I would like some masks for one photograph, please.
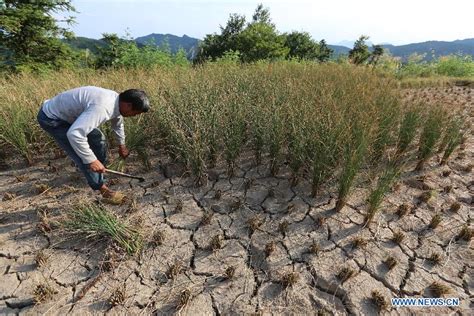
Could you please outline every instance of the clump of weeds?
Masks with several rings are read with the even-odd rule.
[[[229,266],[225,269],[224,274],[224,275],[227,280],[231,280],[234,279],[236,270],[236,267],[234,266]]]
[[[276,244],[273,240],[265,245],[265,250],[264,250],[266,258],[267,257],[269,257],[276,249]]]
[[[211,222],[214,215],[213,213],[209,211],[205,211],[201,219],[201,225],[204,226],[209,225]]]
[[[102,240],[112,240],[129,254],[132,255],[139,253],[143,246],[143,238],[137,230],[131,228],[125,224],[103,206],[98,204],[80,204],[72,209],[63,225],[67,232],[78,235],[82,235],[89,239]]]
[[[373,303],[377,308],[379,311],[379,312],[384,310],[387,309],[388,305],[386,298],[378,291],[377,290],[373,290],[371,293],[371,299]]]
[[[448,294],[452,292],[450,288],[447,286],[439,282],[434,281],[436,282],[431,283],[428,289],[434,296],[435,297],[441,297],[446,294]]]
[[[369,208],[365,216],[365,221],[368,225],[372,221],[379,207],[382,202],[384,195],[389,191],[391,186],[395,180],[400,174],[400,168],[394,165],[391,165],[386,169],[380,177],[375,188],[372,191],[369,196],[368,201]]]
[[[41,283],[36,286],[33,291],[33,298],[36,304],[44,303],[52,300],[57,292],[55,289],[48,284],[44,283]]]
[[[291,272],[283,274],[279,282],[285,289],[292,287],[299,281],[300,277],[300,276],[298,273],[294,272]]]
[[[223,241],[221,236],[219,235],[215,235],[211,240],[209,245],[209,249],[213,251],[215,251],[221,249],[223,246]]]
[[[166,276],[170,279],[176,279],[176,277],[180,274],[185,271],[185,268],[181,262],[177,261],[175,261],[168,269],[166,273]]]
[[[398,263],[397,259],[392,256],[390,256],[385,259],[384,263],[389,270],[392,270]]]
[[[280,222],[279,227],[279,231],[284,237],[288,233],[289,227],[289,222],[287,220],[283,220],[285,221]]]
[[[118,286],[120,287],[115,288],[108,299],[108,303],[112,306],[119,306],[124,304],[126,299],[126,286],[124,283],[123,286]]]
[[[437,212],[432,218],[429,224],[429,228],[431,229],[435,229],[441,222],[442,219],[440,214],[438,213]]]
[[[346,281],[353,276],[354,276],[355,272],[355,271],[348,267],[342,267],[336,275],[337,279],[338,279],[342,282],[344,282]]]
[[[163,245],[164,242],[166,237],[164,232],[160,230],[158,230],[153,233],[152,238],[150,243],[152,247],[155,247]]]
[[[192,293],[190,289],[186,289],[182,291],[181,291],[179,295],[178,300],[176,307],[176,311],[179,312],[181,311],[191,302],[192,298]]]
[[[404,240],[405,236],[402,232],[398,231],[394,233],[393,234],[392,238],[391,240],[395,243],[399,245],[401,245],[402,241]]]
[[[427,118],[424,124],[422,133],[420,137],[418,152],[418,163],[415,170],[418,171],[422,171],[426,163],[433,154],[435,149],[436,144],[439,140],[441,136],[445,113],[441,109],[435,108],[429,113]]]
[[[260,217],[256,215],[256,216],[251,217],[247,222],[248,227],[251,233],[255,232],[262,224],[262,221]]]
[[[411,212],[411,207],[407,204],[401,204],[398,208],[396,213],[400,218]]]

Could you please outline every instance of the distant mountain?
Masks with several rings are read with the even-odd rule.
[[[430,60],[434,57],[444,56],[459,53],[465,55],[470,55],[474,57],[474,38],[471,39],[457,40],[451,42],[443,41],[430,41],[397,46],[389,44],[381,44],[393,56],[402,58],[403,62],[407,60],[409,56],[415,53],[425,55],[425,60]],[[192,59],[196,56],[197,50],[200,40],[184,35],[180,37],[170,34],[157,34],[153,33],[142,37],[137,37],[135,40],[139,47],[151,42],[159,46],[164,45],[166,42],[172,53],[176,53],[181,48],[186,50],[188,58]],[[88,49],[95,54],[99,48],[105,45],[104,41],[82,37],[78,37],[72,40],[64,40],[75,49]],[[343,45],[328,45],[334,52],[334,57],[341,55],[347,55],[351,48]],[[369,47],[373,46],[368,41]]]
[[[68,39],[64,39],[63,41],[75,49],[80,49],[80,50],[84,49],[89,49],[92,53],[97,54],[99,50],[100,47],[103,47],[107,44],[101,40],[94,39],[83,37],[74,37],[76,38]]]
[[[444,56],[454,54],[470,55],[474,57],[474,38],[470,39],[458,40],[452,42],[442,41],[430,41],[397,46],[391,45],[381,45],[386,49],[394,56],[400,57],[404,60],[407,60],[409,56],[415,53],[420,54],[425,54],[425,60],[430,60],[434,57]]]
[[[336,57],[342,55],[347,55],[350,49],[351,48],[345,47],[347,46],[333,45],[328,45],[329,48],[333,50],[333,54],[335,58]]]
[[[140,44],[144,44],[153,43],[158,46],[163,46],[166,42],[172,53],[176,53],[181,47],[187,52],[188,58],[192,59],[196,56],[197,52],[197,48],[200,41],[199,39],[193,38],[186,35],[180,37],[170,34],[157,34],[153,33],[142,37],[138,37],[134,40]]]

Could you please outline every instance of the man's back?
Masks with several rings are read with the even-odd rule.
[[[69,90],[59,94],[52,98],[44,102],[43,109],[46,115],[52,119],[58,119],[66,121],[71,124],[86,110],[92,110],[104,113],[110,118],[118,117],[120,114],[118,107],[118,93],[114,91],[92,86],[86,86]]]

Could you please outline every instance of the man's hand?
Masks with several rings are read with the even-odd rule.
[[[92,171],[99,173],[103,173],[105,172],[105,168],[103,164],[98,160],[94,160],[89,166]]]
[[[124,159],[128,157],[130,153],[128,149],[127,149],[125,145],[119,145],[119,154],[123,159],[124,157]]]

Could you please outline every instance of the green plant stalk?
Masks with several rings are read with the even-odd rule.
[[[356,124],[354,131],[353,140],[351,144],[347,144],[346,147],[345,160],[343,168],[339,181],[338,200],[336,204],[335,210],[340,211],[346,203],[346,199],[349,193],[358,172],[361,166],[367,151],[367,139],[364,131],[360,125]]]
[[[85,204],[77,207],[72,211],[68,219],[64,224],[67,231],[78,234],[85,235],[86,238],[110,238],[113,240],[129,254],[132,255],[137,253],[142,249],[143,243],[143,238],[138,232],[130,228],[120,221],[102,206],[90,204],[89,205]]]
[[[367,224],[371,222],[375,215],[385,195],[390,189],[395,180],[399,177],[401,171],[399,166],[389,165],[378,180],[376,187],[372,191],[369,196],[368,201],[369,208],[365,218]]]
[[[434,152],[435,145],[441,137],[443,122],[443,117],[444,113],[439,109],[433,109],[429,114],[424,126],[423,131],[420,137],[418,156],[419,161],[416,167],[417,171],[423,170],[425,162],[431,157]]]
[[[400,155],[405,152],[415,137],[419,121],[419,116],[418,112],[414,110],[410,110],[405,113],[402,121],[400,125],[397,147],[397,154]]]

